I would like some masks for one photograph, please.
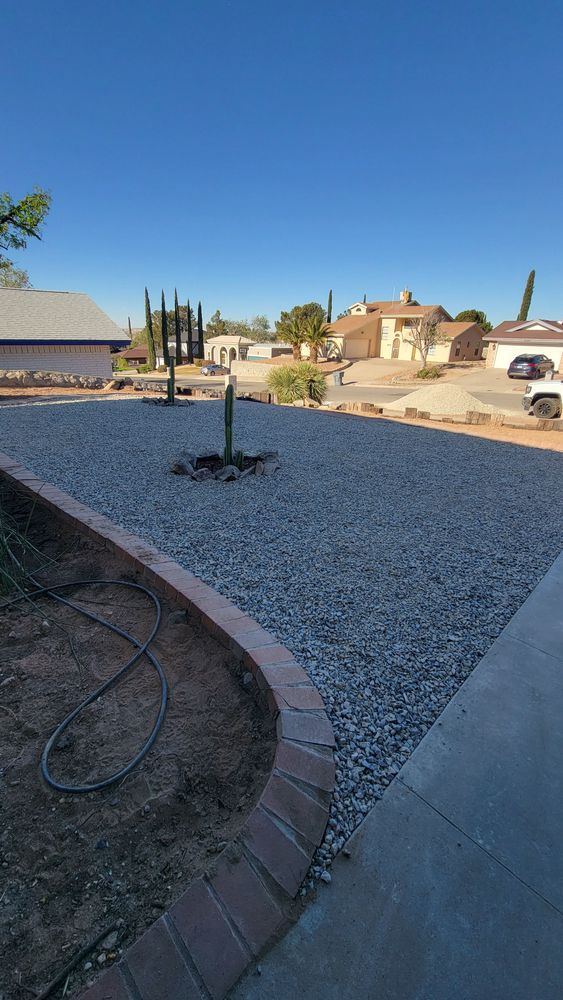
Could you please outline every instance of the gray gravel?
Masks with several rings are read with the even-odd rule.
[[[166,471],[181,450],[221,446],[223,404],[198,402],[194,407],[164,409],[123,400],[64,405],[20,406],[0,409],[0,447],[45,478],[147,539],[236,602],[291,649],[322,693],[336,732],[338,784],[325,842],[316,857],[311,875],[318,878],[387,786],[434,720],[563,547],[563,455],[394,423],[239,402],[235,412],[235,442],[245,449],[269,447],[279,450],[283,469],[273,477],[223,484],[213,481],[197,484]]]

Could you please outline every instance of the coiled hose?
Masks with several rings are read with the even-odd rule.
[[[40,764],[42,776],[50,787],[66,794],[83,794],[104,789],[121,780],[137,766],[154,744],[165,716],[168,696],[168,684],[160,663],[149,647],[157,633],[161,623],[162,613],[160,602],[154,593],[142,585],[127,581],[113,580],[82,580],[42,587],[31,574],[29,579],[36,589],[2,604],[2,608],[26,599],[32,599],[38,596],[47,596],[59,603],[80,613],[130,642],[137,649],[128,662],[70,712],[57,727],[47,742],[42,753]],[[161,689],[160,704],[156,719],[148,737],[137,754],[124,766],[107,778],[90,784],[69,785],[54,779],[49,771],[49,755],[62,734],[76,717],[87,707],[119,683],[142,656],[146,656],[158,675]],[[152,602],[155,608],[155,620],[149,636],[143,643],[123,629],[67,598],[60,596],[57,592],[68,588],[92,585],[107,585],[125,587],[144,593]]]

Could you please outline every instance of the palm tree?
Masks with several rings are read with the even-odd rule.
[[[310,362],[315,365],[317,362],[319,348],[323,347],[327,337],[328,331],[328,327],[323,318],[317,315],[311,318],[304,327],[304,342],[308,345],[310,354]]]
[[[301,358],[301,347],[304,341],[304,329],[302,321],[294,317],[291,320],[283,333],[283,339],[293,347],[293,360],[298,363]]]

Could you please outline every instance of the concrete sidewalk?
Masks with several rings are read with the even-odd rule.
[[[563,553],[455,696],[385,794],[349,842],[351,858],[336,858],[331,886],[321,886],[316,899],[284,940],[261,962],[261,976],[251,972],[231,993],[233,1000],[477,1000],[559,1000],[563,995]]]

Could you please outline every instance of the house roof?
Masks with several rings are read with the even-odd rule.
[[[148,358],[148,347],[142,345],[119,352],[119,356],[121,356],[127,359]]]
[[[232,344],[245,345],[252,345],[256,342],[251,339],[238,335],[220,335],[209,339],[205,342],[216,345],[227,344],[234,345]]]
[[[503,321],[494,328],[489,334],[484,337],[484,341],[489,342],[505,341],[526,344],[524,343],[537,341],[558,343],[563,340],[563,321],[537,319],[523,322],[516,320]],[[539,324],[543,325],[541,330],[532,329]]]
[[[478,324],[474,322],[452,321],[445,321],[438,326],[441,334],[449,339],[453,339],[462,334],[471,330],[476,326],[482,334],[481,329]]]
[[[0,288],[0,342],[12,344],[52,344],[69,343],[86,345],[93,344],[128,345],[129,337],[84,293],[45,291],[30,289]]]
[[[379,314],[367,313],[369,314],[354,314],[346,316],[329,324],[327,330],[328,337],[332,333],[340,335],[344,335],[355,332],[359,333],[364,329],[377,329],[379,322]]]

